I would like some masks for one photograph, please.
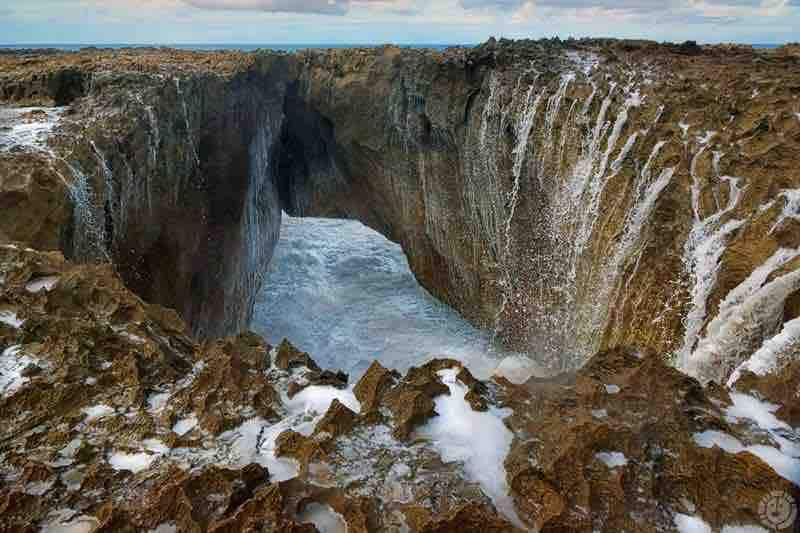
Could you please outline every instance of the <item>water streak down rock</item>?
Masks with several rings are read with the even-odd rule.
[[[74,221],[51,225],[56,238],[35,237],[43,243],[60,242],[67,255],[81,260],[111,258],[128,284],[146,299],[177,308],[199,336],[213,337],[243,329],[279,230],[281,208],[294,215],[356,218],[401,244],[420,283],[475,324],[493,329],[504,342],[532,353],[555,370],[575,368],[600,349],[632,344],[668,355],[702,379],[722,380],[800,314],[796,283],[781,282],[781,304],[757,308],[745,321],[706,331],[727,296],[779,251],[797,251],[799,177],[793,164],[800,144],[798,53],[790,47],[766,52],[745,47],[684,48],[645,42],[588,40],[563,42],[493,41],[474,49],[406,50],[394,47],[254,54],[163,51],[87,51],[75,54],[7,55],[0,92],[7,101],[72,105],[49,144],[58,158],[86,176],[99,238],[93,257],[79,257]],[[764,286],[800,267],[795,257],[760,281]],[[68,83],[41,86],[41,80],[69,70]],[[82,80],[82,91],[72,91],[74,80]],[[21,231],[8,239],[31,239]],[[78,179],[64,168],[67,183]]]

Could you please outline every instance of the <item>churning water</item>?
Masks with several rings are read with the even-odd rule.
[[[310,218],[294,218],[284,215],[280,239],[270,266],[265,284],[257,300],[252,328],[274,345],[285,338],[301,349],[310,353],[323,368],[340,369],[357,378],[376,359],[385,366],[403,372],[413,365],[419,365],[435,357],[451,357],[462,361],[477,377],[488,378],[502,364],[500,372],[517,381],[532,370],[532,362],[521,356],[502,352],[492,344],[490,335],[473,327],[451,309],[434,298],[416,282],[400,246],[356,221]]]

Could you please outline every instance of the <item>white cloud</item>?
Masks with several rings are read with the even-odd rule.
[[[317,14],[342,15],[348,12],[354,6],[372,8],[402,14],[412,14],[418,11],[414,0],[182,0],[187,4],[197,8],[211,10],[256,11],[278,13]]]
[[[467,10],[491,10],[501,14],[510,14],[512,21],[518,23],[537,18],[551,18],[561,16],[574,19],[597,17],[622,18],[659,16],[671,21],[680,20],[725,19],[767,18],[787,15],[793,0],[594,0],[590,2],[583,0],[459,0],[461,6]]]

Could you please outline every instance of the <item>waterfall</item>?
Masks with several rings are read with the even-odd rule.
[[[693,228],[684,250],[684,265],[691,279],[691,293],[690,310],[684,318],[684,339],[682,347],[678,353],[679,368],[688,369],[690,365],[690,357],[707,315],[707,301],[716,284],[721,258],[725,250],[728,236],[743,226],[746,221],[740,220],[730,220],[714,231],[708,232],[706,225],[701,223]]]
[[[495,325],[494,332],[497,336],[499,320],[505,311],[513,290],[510,260],[511,252],[511,227],[517,205],[520,186],[520,179],[524,162],[528,151],[529,138],[535,122],[537,113],[547,88],[543,88],[534,99],[534,95],[536,77],[528,89],[520,119],[516,129],[516,143],[512,151],[514,159],[512,171],[514,181],[508,202],[508,213],[505,221],[504,240],[504,251],[501,263],[501,267],[503,271],[503,277],[501,281],[503,287],[501,304],[495,318]]]
[[[618,274],[618,270],[629,256],[632,248],[638,244],[644,227],[654,210],[657,201],[663,191],[671,181],[675,171],[674,167],[662,169],[657,179],[648,185],[641,198],[635,196],[633,209],[629,212],[624,224],[623,234],[618,244],[614,255],[610,262],[608,269],[612,275]]]
[[[468,149],[469,158],[467,162],[469,166],[465,173],[467,180],[464,200],[471,212],[471,219],[477,221],[478,225],[471,239],[474,244],[476,254],[480,252],[479,242],[487,242],[492,259],[499,261],[501,254],[499,246],[498,223],[500,189],[498,185],[498,176],[499,172],[497,159],[500,146],[498,141],[502,128],[499,124],[500,112],[499,92],[500,82],[499,75],[493,71],[488,80],[488,93],[482,112],[477,144]]]
[[[685,365],[685,370],[702,381],[724,382],[736,367],[759,345],[779,328],[783,320],[784,302],[790,294],[800,289],[800,270],[783,275],[761,286],[760,284],[775,268],[800,255],[800,250],[780,249],[766,263],[754,271],[742,285],[732,292],[721,305],[718,313],[706,327],[706,336],[699,341],[697,347]]]
[[[800,189],[789,189],[781,191],[779,198],[784,199],[785,203],[783,208],[778,218],[771,228],[768,234],[772,234],[788,219],[800,221]]]
[[[100,224],[95,213],[96,208],[94,199],[94,195],[86,175],[77,165],[64,161],[74,178],[67,182],[67,189],[73,205],[73,219],[72,252],[75,258],[81,261],[111,261],[105,246],[105,232],[104,225]]]
[[[779,369],[780,365],[793,361],[800,352],[800,318],[796,318],[785,323],[780,333],[770,338],[748,359],[738,366],[729,379],[727,385],[731,388],[738,380],[745,370],[762,376]]]
[[[158,160],[158,153],[161,142],[161,137],[157,118],[153,106],[147,104],[144,108],[147,115],[150,127],[150,137],[149,150],[151,166],[155,167]]]
[[[560,83],[556,92],[549,98],[545,118],[544,144],[539,159],[539,166],[537,174],[539,179],[540,189],[544,189],[543,181],[545,173],[545,167],[553,147],[553,129],[560,109],[570,83],[575,79],[575,73],[569,72],[562,75]],[[566,139],[562,135],[561,146],[563,151],[563,145]],[[560,156],[555,163],[557,169],[560,163]],[[559,176],[555,175],[556,181]],[[569,122],[568,118],[565,125]]]
[[[180,78],[175,78],[174,83],[175,81],[176,93],[179,100],[180,100],[183,114],[184,124],[186,132],[187,140],[195,165],[200,166],[200,160],[192,132],[190,117],[188,106],[181,84]]]

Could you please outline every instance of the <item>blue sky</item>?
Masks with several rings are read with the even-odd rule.
[[[581,0],[4,0],[0,7],[0,42],[8,44],[21,43],[427,43],[474,43],[484,41],[491,35],[508,37],[591,36],[634,37],[675,41],[694,39],[703,42],[742,42],[775,43],[800,40],[800,0],[599,0],[588,2]]]

